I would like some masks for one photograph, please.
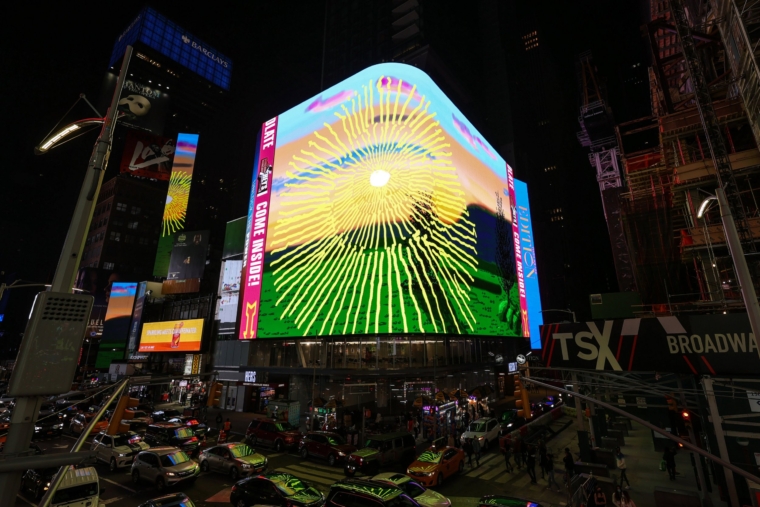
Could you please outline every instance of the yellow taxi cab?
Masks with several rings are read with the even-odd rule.
[[[465,455],[464,451],[460,449],[452,447],[444,447],[423,452],[407,469],[407,475],[427,487],[441,485],[447,479],[457,473],[461,473],[464,469]]]

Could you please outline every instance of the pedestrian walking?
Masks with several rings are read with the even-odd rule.
[[[636,507],[635,503],[633,501],[630,497],[628,491],[624,491],[623,490],[622,495],[621,507]]]
[[[558,493],[560,490],[560,485],[556,482],[553,461],[553,454],[546,454],[545,466],[547,478],[547,488],[553,490],[552,485],[556,486]]]
[[[514,444],[514,450],[513,448],[514,453],[515,463],[518,469],[521,469],[523,462],[524,462],[523,457],[523,448],[522,439],[518,437]]]
[[[221,411],[217,413],[216,422],[217,430],[221,430],[223,419]]]
[[[535,469],[536,462],[534,452],[528,452],[526,463],[526,468],[529,475],[531,479],[531,483],[537,483]]]
[[[472,440],[468,438],[467,440],[466,438],[464,445],[463,444],[463,449],[468,459],[468,464],[471,468],[472,466],[472,461],[473,449]]]
[[[574,460],[569,448],[565,448],[565,454],[563,458],[563,463],[567,474],[568,480],[574,476]]]
[[[478,438],[474,438],[472,439],[473,445],[473,453],[474,453],[477,465],[479,468],[479,463],[481,455],[481,446]]]
[[[455,447],[455,439],[453,434],[449,433],[448,435],[447,442],[447,446],[451,447]]]
[[[620,507],[621,505],[623,493],[622,488],[618,485],[616,485],[616,489],[613,493],[612,498],[613,505],[616,507]]]
[[[513,473],[513,468],[510,461],[512,456],[512,449],[510,444],[507,440],[503,450],[505,458],[506,471],[509,473]]]
[[[627,477],[626,472],[626,468],[627,468],[624,456],[618,447],[616,450],[616,461],[617,467],[620,471],[620,485],[622,489],[624,480],[627,485],[625,489],[630,489],[630,483]]]
[[[669,477],[670,480],[675,480],[676,478],[675,449],[670,448],[666,448],[662,458],[665,462]]]
[[[547,451],[545,443],[543,440],[539,440],[538,451],[538,459],[541,470],[542,475],[542,479],[544,478],[546,473],[547,455]]]
[[[231,422],[229,418],[228,417],[224,423],[224,428],[225,433],[229,433],[231,429]]]
[[[607,501],[606,496],[602,490],[600,486],[596,486],[596,488],[593,496],[594,506],[597,507],[607,507]]]
[[[415,440],[417,440],[419,436],[419,430],[420,432],[419,423],[415,418],[414,423],[414,428],[413,426]]]

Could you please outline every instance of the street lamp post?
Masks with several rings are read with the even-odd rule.
[[[760,355],[760,307],[739,235],[729,206],[723,188],[717,188],[714,196],[710,196],[702,202],[698,210],[697,217],[701,219],[709,207],[711,202],[717,200],[727,243],[731,255],[749,319],[752,332]]]
[[[577,322],[575,312],[568,309],[567,310],[557,309],[544,309],[539,312],[539,313],[552,312],[557,312],[564,313],[572,315],[572,322],[575,323]]]

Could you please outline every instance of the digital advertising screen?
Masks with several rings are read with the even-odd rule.
[[[153,274],[158,277],[166,277],[169,269],[170,259],[174,241],[174,234],[183,229],[187,210],[198,144],[199,135],[180,133],[177,137],[176,147],[162,221],[162,231],[159,240]]]
[[[124,356],[132,318],[138,283],[132,282],[113,282],[106,293],[107,309],[96,364],[96,368],[107,368],[113,359],[122,360]]]
[[[128,130],[126,137],[125,145],[120,166],[120,173],[143,178],[169,182],[175,150],[175,140],[135,130]]]
[[[142,330],[138,352],[195,352],[200,351],[204,324],[204,319],[185,320],[144,323]]]
[[[413,333],[526,337],[528,297],[515,249],[520,245],[519,228],[515,230],[516,198],[508,183],[508,165],[424,72],[403,64],[390,63],[372,66],[264,124],[259,135],[249,206],[241,283],[239,339],[334,335]]]
[[[185,280],[194,278],[198,279],[202,278],[205,269],[209,238],[209,230],[201,231],[184,231],[176,234],[171,256],[169,270],[167,276],[167,280]]]

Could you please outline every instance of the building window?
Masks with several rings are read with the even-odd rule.
[[[127,234],[124,239],[124,243],[129,244],[135,243],[134,242],[134,236]]]
[[[121,220],[113,220],[112,223],[113,226],[119,226],[119,227],[124,225],[124,222]]]
[[[103,265],[103,269],[109,270],[113,270],[114,268],[114,263],[112,262],[104,262]]]
[[[127,206],[126,203],[117,203],[116,206],[116,210],[121,212],[125,212],[127,210]]]
[[[136,206],[132,206],[131,210],[131,214],[134,215],[136,215],[140,213],[141,212],[141,208]]]
[[[112,231],[110,234],[110,240],[116,241],[120,241],[120,233],[118,232]]]
[[[149,240],[147,238],[141,237],[140,237],[138,241],[140,245],[147,245],[149,244]]]
[[[556,170],[556,166],[554,165],[550,166],[548,166],[544,168],[544,172],[548,172]]]
[[[136,221],[132,221],[134,222],[128,222],[127,227],[130,229],[137,229],[138,225],[138,222]]]

